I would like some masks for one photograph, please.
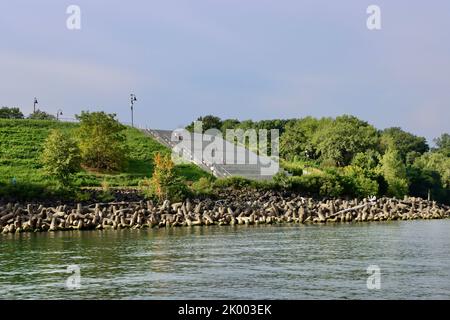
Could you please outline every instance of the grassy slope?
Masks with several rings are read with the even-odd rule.
[[[73,133],[77,127],[77,123],[66,123],[54,121],[30,120],[10,120],[0,119],[0,183],[9,184],[14,176],[19,184],[27,184],[39,186],[51,186],[55,184],[42,170],[39,159],[45,140],[52,129],[59,129]],[[129,152],[127,156],[128,160],[128,167],[121,172],[110,174],[97,173],[84,171],[77,174],[76,184],[83,187],[100,186],[103,180],[109,181],[110,186],[137,186],[140,180],[145,177],[150,177],[153,170],[152,158],[155,152],[170,152],[168,149],[136,129],[127,128],[126,133]],[[188,181],[195,181],[208,174],[193,165],[176,166],[176,172]]]

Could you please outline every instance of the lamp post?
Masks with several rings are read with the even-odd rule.
[[[36,96],[34,99],[33,108],[33,113],[37,112],[36,111],[36,106],[38,103]]]
[[[131,95],[130,93],[130,99],[131,115],[131,119],[132,127],[134,127],[134,113],[133,115],[134,109],[134,102],[137,101],[136,95],[132,93]]]
[[[60,109],[58,109],[56,117],[57,121],[59,120],[59,116],[62,116],[63,114],[62,110]]]

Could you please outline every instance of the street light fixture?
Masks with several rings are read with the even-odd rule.
[[[56,117],[58,122],[59,118],[59,116],[62,116],[63,114],[62,110],[60,109],[58,109]]]
[[[133,115],[134,109],[134,102],[137,101],[136,95],[132,93],[131,95],[130,93],[130,99],[131,115],[131,119],[132,127],[134,127],[134,113]]]
[[[38,98],[34,97],[33,112],[34,114],[36,111],[36,106],[38,103],[37,99]]]

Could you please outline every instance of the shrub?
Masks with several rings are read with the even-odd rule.
[[[303,169],[304,165],[302,163],[296,162],[288,162],[284,161],[283,163],[282,161],[282,167],[294,176],[301,176],[303,173]]]
[[[280,189],[280,184],[272,180],[260,180],[262,181],[246,179],[245,177],[233,176],[232,177],[222,178],[218,179],[213,182],[213,189],[224,189],[228,188],[243,189],[248,188],[260,190],[273,190]]]
[[[339,176],[333,174],[327,173],[322,174],[313,174],[296,177],[291,177],[292,185],[292,189],[299,192],[303,192],[311,195],[326,196],[337,197],[343,195],[345,190],[343,185],[344,185]]]
[[[114,200],[115,197],[112,195],[109,182],[105,179],[104,179],[101,184],[101,192],[98,196],[97,199],[103,202],[109,202],[113,200]]]
[[[344,168],[344,177],[347,183],[347,190],[350,195],[361,198],[379,194],[379,186],[375,176],[369,171],[356,166],[348,166]]]
[[[355,155],[351,162],[352,166],[360,167],[361,168],[367,170],[371,170],[375,168],[376,168],[379,162],[380,154],[376,151],[370,149],[365,152],[360,152]]]
[[[55,178],[62,185],[70,184],[72,175],[80,170],[80,164],[81,160],[79,148],[77,146],[75,141],[69,136],[58,130],[52,130],[45,143],[41,159],[45,172],[49,175]]]
[[[30,119],[39,120],[54,120],[56,119],[55,116],[54,116],[50,114],[45,112],[38,109],[27,117]]]
[[[83,164],[90,168],[111,171],[115,171],[124,168],[125,164],[125,158],[126,150],[125,141],[126,139],[124,133],[125,127],[115,119],[115,114],[107,114],[103,112],[95,112],[91,113],[82,111],[81,115],[76,116],[80,123],[77,134],[79,140]]]
[[[325,196],[338,197],[344,194],[345,190],[342,181],[341,181],[339,176],[329,175],[327,175],[323,177],[322,181],[322,185],[320,186],[319,193],[320,196]]]
[[[154,169],[152,178],[145,178],[140,184],[142,191],[147,198],[154,198],[158,201],[161,202],[167,199],[173,201],[179,201],[185,198],[189,194],[189,190],[187,186],[181,178],[176,176],[174,172],[174,164],[171,159],[169,154],[161,155],[161,153],[157,152],[154,157]]]
[[[13,108],[4,107],[0,108],[0,118],[9,119],[23,119],[24,117],[23,113],[21,112],[19,108]]]
[[[83,202],[90,201],[92,198],[92,194],[90,192],[82,191],[78,191],[71,197],[73,198],[77,201],[79,202]]]
[[[282,172],[278,172],[273,178],[274,183],[284,189],[291,189],[292,187],[292,181],[290,177],[285,174],[287,173]]]
[[[233,176],[234,177],[230,177],[218,179],[214,182],[214,187],[217,188],[225,188],[229,187],[242,188],[248,187],[252,185],[252,181],[243,177]]]
[[[192,183],[191,188],[192,193],[197,196],[208,196],[213,194],[213,180],[205,177],[201,177],[198,181]]]
[[[409,192],[408,183],[406,175],[406,168],[402,160],[398,151],[392,149],[387,151],[384,155],[381,160],[381,166],[380,170],[388,184],[388,188],[387,193],[390,196],[394,196],[398,198],[401,198]]]

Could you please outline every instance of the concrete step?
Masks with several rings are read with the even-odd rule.
[[[263,175],[261,169],[267,166],[262,166],[261,163],[243,164],[228,163],[222,164],[209,164],[203,159],[198,159],[192,155],[202,154],[202,152],[210,143],[211,139],[204,139],[203,143],[198,143],[196,150],[193,145],[190,150],[185,150],[184,147],[183,157],[187,160],[218,177],[240,176],[248,179],[263,180],[271,179],[274,175]],[[223,145],[223,150],[227,150],[227,153],[224,157],[226,162],[227,156],[234,159],[249,159],[251,156],[259,162],[266,163],[271,162],[271,168],[275,166],[272,159],[260,156],[240,145],[237,146],[228,141],[224,140],[219,137],[214,137],[215,141],[216,142]],[[166,130],[161,130],[145,129],[143,132],[152,137],[162,144],[172,149],[177,148],[177,145],[181,142],[172,141],[172,131]]]

